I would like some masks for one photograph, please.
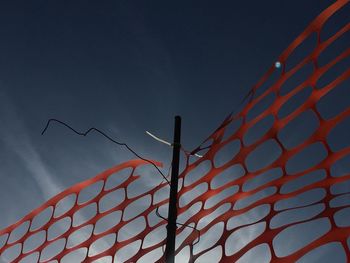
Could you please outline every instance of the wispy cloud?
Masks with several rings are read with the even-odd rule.
[[[3,92],[0,92],[0,118],[1,122],[6,124],[0,130],[0,139],[5,146],[11,151],[13,151],[18,158],[20,162],[27,170],[28,174],[34,181],[41,191],[44,200],[46,200],[62,191],[63,187],[55,178],[43,161],[39,153],[33,144],[26,130],[26,128],[10,98]],[[79,216],[78,221],[86,221],[83,216]],[[92,247],[91,252],[96,254],[96,249]],[[82,236],[87,236],[88,233],[82,232]],[[103,240],[101,245],[107,245]],[[60,225],[61,228],[65,227]]]
[[[31,140],[27,132],[26,128],[17,112],[16,108],[9,98],[4,92],[0,92],[0,116],[1,122],[5,124],[0,131],[0,140],[7,146],[9,150],[14,152],[20,161],[26,168],[29,176],[31,176],[40,189],[44,199],[47,199],[58,193],[62,190],[62,186],[55,180],[55,178],[43,162],[40,155]]]

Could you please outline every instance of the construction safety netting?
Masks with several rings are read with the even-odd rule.
[[[349,17],[350,11],[348,1],[338,0],[321,13],[290,45],[249,93],[248,100],[239,113],[229,115],[215,132],[200,146],[190,153],[184,153],[185,166],[179,180],[178,223],[176,246],[176,262],[319,262],[327,251],[332,251],[332,258],[338,262],[350,262],[350,116]],[[119,165],[62,192],[16,223],[0,231],[0,261],[13,262],[164,262],[164,253],[169,185],[165,181],[145,192],[137,184],[141,176],[150,176],[149,172],[143,174],[143,169],[151,164],[142,160],[134,160]],[[151,177],[158,172],[153,168]]]

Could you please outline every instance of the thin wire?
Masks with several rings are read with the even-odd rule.
[[[252,102],[255,91],[254,93],[254,88],[251,88],[246,94],[238,105],[229,113],[225,119],[226,120],[237,114],[238,109],[248,100],[248,102]],[[213,145],[211,145],[201,148],[201,144],[202,145],[209,139],[207,138],[193,150],[188,154],[193,155],[198,157],[202,157],[204,156],[200,155],[196,153],[209,148]],[[220,129],[225,126],[222,124],[215,130],[220,130]]]
[[[168,179],[170,175],[170,172],[172,165],[170,165],[168,171],[167,170],[167,175],[165,177]],[[159,186],[163,184],[164,180],[163,178],[160,183],[157,185]]]
[[[112,142],[118,145],[123,146],[126,148],[138,158],[151,164],[159,172],[166,182],[170,185],[170,182],[154,162],[151,161],[142,157],[138,154],[131,148],[125,143],[122,143],[115,140],[100,130],[94,127],[90,128],[85,132],[80,132],[76,130],[64,122],[57,119],[49,119],[45,127],[41,133],[41,135],[45,135],[44,134],[47,130],[51,122],[57,122],[63,125],[74,132],[75,133],[82,136],[87,136],[90,132],[94,131],[100,134]]]

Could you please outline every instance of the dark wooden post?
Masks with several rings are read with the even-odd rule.
[[[173,152],[172,167],[171,180],[170,193],[168,215],[167,235],[166,248],[165,253],[166,263],[174,263],[175,259],[175,249],[176,231],[177,227],[176,223],[177,217],[177,200],[178,182],[179,164],[181,143],[180,145],[181,135],[181,116],[175,116],[174,138],[173,145]]]

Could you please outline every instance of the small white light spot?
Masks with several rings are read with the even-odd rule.
[[[280,68],[281,66],[281,62],[277,61],[276,60],[275,65],[276,68]]]

